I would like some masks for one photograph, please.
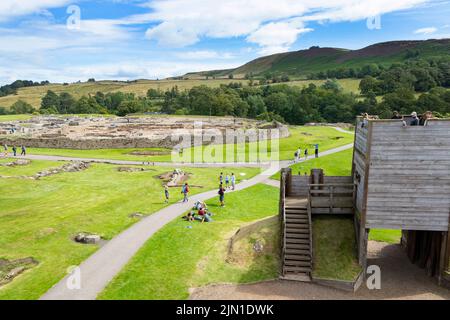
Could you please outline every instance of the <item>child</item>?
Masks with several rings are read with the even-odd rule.
[[[223,174],[221,171],[219,178],[219,183],[222,184],[223,184]]]
[[[166,184],[164,188],[165,190],[164,189],[165,197],[165,203],[169,203],[169,196],[170,198],[169,190],[167,185]]]
[[[230,178],[231,177],[227,174],[225,178],[225,182],[226,188],[227,190],[229,188]]]

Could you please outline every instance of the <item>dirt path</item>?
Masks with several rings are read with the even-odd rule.
[[[428,277],[425,271],[410,263],[400,245],[391,245],[384,243],[370,241],[369,246],[368,264],[381,266],[381,290],[368,290],[364,283],[355,294],[310,283],[276,280],[256,284],[244,285],[217,285],[194,289],[191,293],[191,299],[218,299],[222,300],[235,299],[288,300],[309,300],[348,299],[390,299],[425,300],[450,299],[450,291],[438,286],[434,279]]]

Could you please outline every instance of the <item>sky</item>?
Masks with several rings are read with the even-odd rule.
[[[0,0],[0,84],[6,84],[18,79],[57,82],[85,81],[90,78],[101,80],[159,79],[181,75],[191,71],[223,69],[237,67],[255,58],[275,53],[305,49],[314,46],[358,49],[374,43],[395,40],[420,40],[434,38],[450,38],[450,1],[435,0],[221,0],[44,0]]]

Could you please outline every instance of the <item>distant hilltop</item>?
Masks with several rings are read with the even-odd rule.
[[[418,40],[393,41],[374,44],[364,48],[356,50],[352,50],[340,48],[333,48],[313,46],[309,49],[270,55],[253,60],[244,65],[234,69],[218,70],[195,72],[188,73],[179,78],[188,79],[221,78],[239,78],[260,77],[267,74],[278,75],[285,75],[297,77],[305,77],[309,74],[333,69],[346,68],[359,68],[372,63],[390,65],[393,63],[400,62],[413,58],[427,58],[445,56],[450,57],[450,39],[431,39],[422,41]]]

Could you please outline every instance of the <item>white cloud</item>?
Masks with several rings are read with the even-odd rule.
[[[230,59],[235,58],[233,54],[229,52],[219,52],[212,50],[195,50],[193,51],[178,52],[174,55],[180,59],[193,60],[215,59]]]
[[[418,29],[414,31],[414,34],[429,35],[434,33],[437,32],[438,29],[435,27],[428,27],[424,28]]]
[[[152,9],[152,13],[140,16],[135,16],[134,19],[147,20],[157,24],[148,29],[146,34],[148,38],[166,46],[181,47],[197,43],[203,37],[219,38],[238,37],[245,37],[250,43],[255,43],[261,47],[261,51],[266,52],[281,50],[287,50],[297,39],[300,34],[310,31],[305,24],[309,21],[354,21],[391,12],[408,9],[424,4],[431,0],[343,0],[339,1],[331,0],[235,0],[221,1],[199,0],[154,0],[148,2],[144,5]]]
[[[15,80],[20,79],[32,79],[36,81],[50,80],[55,83],[83,81],[93,78],[100,80],[109,80],[113,79],[117,80],[152,79],[163,79],[168,77],[177,76],[196,70],[226,69],[238,67],[232,63],[201,63],[166,61],[167,62],[156,61],[131,61],[125,60],[112,63],[79,65],[70,67],[57,68],[37,67],[33,64],[22,64],[11,67],[0,66],[0,84],[5,83],[10,83]]]
[[[60,7],[67,5],[74,1],[68,0],[34,0],[30,1],[26,0],[0,0],[0,21],[8,20],[15,17],[36,13],[41,12],[45,12],[46,9]]]

